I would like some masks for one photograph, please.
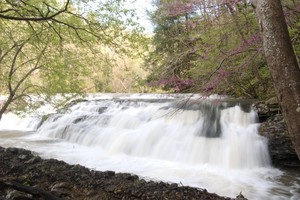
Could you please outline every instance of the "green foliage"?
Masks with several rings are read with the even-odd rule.
[[[299,16],[300,10],[300,2],[298,1],[285,0],[283,3],[284,9],[284,11],[286,15],[286,19],[288,27],[289,33],[291,40],[292,44],[294,48],[295,53],[298,59],[298,64],[300,60],[300,14]]]
[[[50,96],[58,93],[65,94],[69,93],[78,94],[85,92],[88,87],[92,84],[89,77],[95,82],[103,82],[104,85],[108,85],[112,70],[111,67],[114,62],[114,58],[105,50],[112,49],[116,54],[132,56],[140,56],[143,49],[146,45],[143,39],[142,30],[135,21],[125,16],[135,17],[134,11],[126,8],[123,0],[106,1],[104,3],[86,0],[69,1],[45,0],[31,0],[27,1],[0,1],[0,94],[8,94],[10,105],[13,101],[17,107],[24,108],[25,100],[29,94],[43,95],[45,100],[50,101]],[[7,109],[5,106],[0,109],[0,119],[2,113]],[[138,48],[138,44],[143,44],[143,46]],[[102,74],[101,78],[96,76]]]
[[[265,98],[273,93],[270,75],[267,69],[262,51],[262,43],[259,29],[253,9],[250,5],[243,1],[236,3],[228,3],[205,1],[193,1],[161,0],[156,2],[156,9],[151,15],[151,19],[155,26],[155,34],[152,41],[153,47],[146,60],[145,66],[150,72],[148,79],[149,82],[156,82],[162,79],[168,79],[171,81],[174,76],[184,80],[192,80],[195,82],[188,91],[199,92],[213,92],[238,96],[244,96],[254,98]],[[164,87],[168,90],[173,88]],[[169,84],[167,80],[163,82]],[[188,88],[184,88],[181,92]]]

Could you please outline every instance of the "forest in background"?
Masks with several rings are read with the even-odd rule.
[[[148,82],[154,86],[159,86],[167,90],[172,90],[176,92],[187,92],[214,93],[230,95],[237,97],[243,97],[261,99],[265,99],[275,96],[273,85],[264,55],[262,36],[255,11],[255,6],[250,1],[242,0],[207,0],[203,1],[191,0],[180,1],[176,0],[158,0],[153,2],[156,9],[150,15],[155,28],[151,43],[152,47],[150,52],[147,56],[145,62],[145,68],[149,70]],[[294,0],[282,0],[285,16],[293,46],[299,61],[300,51],[300,1]]]
[[[43,94],[47,102],[49,96],[59,93],[83,94],[93,92],[190,92],[208,94],[215,93],[248,98],[266,99],[275,96],[273,85],[262,47],[262,38],[254,7],[250,0],[207,0],[203,1],[191,0],[152,0],[154,8],[148,13],[154,28],[153,34],[145,34],[139,24],[135,10],[128,8],[128,1],[124,0],[91,1],[71,0],[42,0],[14,1],[8,0],[0,2],[0,93],[8,95],[15,104],[1,106],[4,111],[9,106],[16,105],[21,108],[29,94]],[[299,33],[300,25],[300,2],[296,0],[282,0],[283,7],[293,46],[299,61],[300,45]]]
[[[0,103],[0,116],[7,110],[21,110],[28,105],[28,99],[33,95],[40,95],[41,102],[53,103],[51,97],[55,94],[69,94],[64,97],[93,92],[133,92],[142,90],[141,80],[145,77],[145,72],[140,68],[141,56],[147,47],[143,30],[137,22],[136,12],[125,5],[127,1],[119,0],[93,1],[69,0],[39,0],[17,1],[0,1],[0,95],[7,95],[7,101]],[[38,106],[36,102],[34,106]]]

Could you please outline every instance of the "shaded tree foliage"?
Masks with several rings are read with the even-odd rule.
[[[149,56],[146,60],[146,65],[151,72],[151,74],[148,79],[149,82],[158,81],[157,84],[162,84],[167,88],[175,88],[176,91],[180,91],[190,86],[194,82],[189,80],[188,71],[195,66],[194,60],[195,61],[199,55],[195,46],[201,38],[199,37],[193,37],[193,26],[192,26],[194,19],[190,16],[194,13],[191,11],[180,11],[175,15],[171,14],[169,10],[172,10],[172,3],[169,1],[156,1],[154,5],[158,8],[151,15],[151,19],[155,26],[153,41],[152,42],[154,50],[150,52]]]
[[[162,85],[166,89],[173,89],[176,91],[192,91],[227,94],[235,96],[243,96],[263,99],[275,95],[272,85],[272,81],[270,75],[263,52],[262,43],[262,38],[253,7],[249,1],[243,0],[230,1],[224,0],[207,0],[203,1],[195,0],[187,0],[183,1],[173,0],[156,0],[155,4],[157,8],[151,15],[151,19],[155,26],[155,34],[153,37],[153,49],[150,53],[146,61],[145,66],[150,72],[148,80],[153,86]],[[294,35],[294,47],[297,48],[297,35],[296,14],[298,4],[287,1],[287,7],[290,13],[291,29]]]

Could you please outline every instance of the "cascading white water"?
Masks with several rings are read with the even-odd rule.
[[[25,116],[21,117],[19,115],[12,113],[5,113],[0,121],[0,130],[13,131],[17,131],[15,130],[22,131],[31,131],[35,130],[40,122],[40,117]]]
[[[250,199],[296,199],[300,197],[298,190],[300,181],[299,177],[294,184],[287,186],[277,181],[282,172],[271,167],[267,147],[267,140],[260,136],[257,131],[259,125],[256,121],[256,113],[250,109],[243,109],[237,105],[230,105],[219,99],[205,99],[199,100],[200,96],[192,97],[185,95],[113,95],[107,94],[98,96],[92,95],[88,101],[83,101],[73,105],[66,111],[53,114],[35,131],[31,134],[26,134],[22,137],[21,133],[14,133],[13,138],[8,138],[8,133],[3,133],[0,145],[4,146],[8,144],[33,150],[46,157],[51,157],[64,160],[72,164],[81,164],[94,169],[133,173],[149,179],[168,181],[204,188],[222,195],[234,197],[241,192]],[[12,130],[13,128],[6,127],[13,115],[6,114],[0,124],[0,129]],[[31,130],[37,127],[39,120],[27,118]],[[188,97],[189,101],[184,100]]]
[[[63,139],[76,144],[93,147],[99,147],[109,155],[118,154],[125,154],[130,156],[147,157],[155,159],[166,160],[194,165],[207,163],[227,168],[247,168],[260,167],[269,165],[269,158],[265,139],[257,134],[257,125],[255,121],[256,114],[252,111],[248,113],[242,111],[239,106],[218,108],[206,101],[194,103],[194,108],[186,110],[173,105],[169,102],[159,103],[155,102],[124,100],[102,100],[96,101],[82,102],[72,106],[68,113],[54,115],[38,129],[38,133],[50,137]],[[206,132],[216,132],[218,125],[221,132],[220,136],[214,137],[206,136]],[[213,112],[215,116],[211,116]]]

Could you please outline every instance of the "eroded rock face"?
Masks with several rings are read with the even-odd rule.
[[[266,121],[271,117],[281,113],[279,105],[276,99],[277,98],[272,98],[266,101],[261,101],[254,104],[254,108],[258,114],[259,120],[262,123]]]
[[[287,167],[300,168],[300,162],[296,153],[292,145],[292,143],[288,134],[286,125],[283,118],[281,114],[279,105],[276,100],[276,98],[273,98],[265,102],[259,102],[254,105],[254,109],[257,111],[260,123],[259,132],[260,134],[268,139],[268,143],[272,164],[279,167]]]
[[[207,192],[207,190],[185,186],[181,186],[175,183],[171,184],[162,182],[146,181],[135,175],[124,173],[116,173],[112,171],[101,172],[88,169],[79,165],[70,165],[64,162],[53,159],[48,159],[44,160],[28,151],[23,149],[13,148],[9,148],[5,149],[0,146],[0,199],[21,199],[57,199],[88,200],[99,199],[104,200],[125,199],[151,199],[155,200],[160,199],[185,200],[203,200],[228,200],[231,198],[221,197],[212,193]],[[12,185],[23,187],[24,190],[31,191],[31,195],[25,192],[21,193],[16,189],[11,187]],[[244,198],[241,194],[235,199],[243,200]]]
[[[259,129],[259,133],[267,138],[268,138],[268,142],[270,154],[272,162],[275,166],[292,167],[300,167],[300,163],[297,155],[292,145],[292,143],[287,132],[286,125],[284,121],[282,116],[279,114],[276,115],[271,117],[266,121],[262,123]]]

